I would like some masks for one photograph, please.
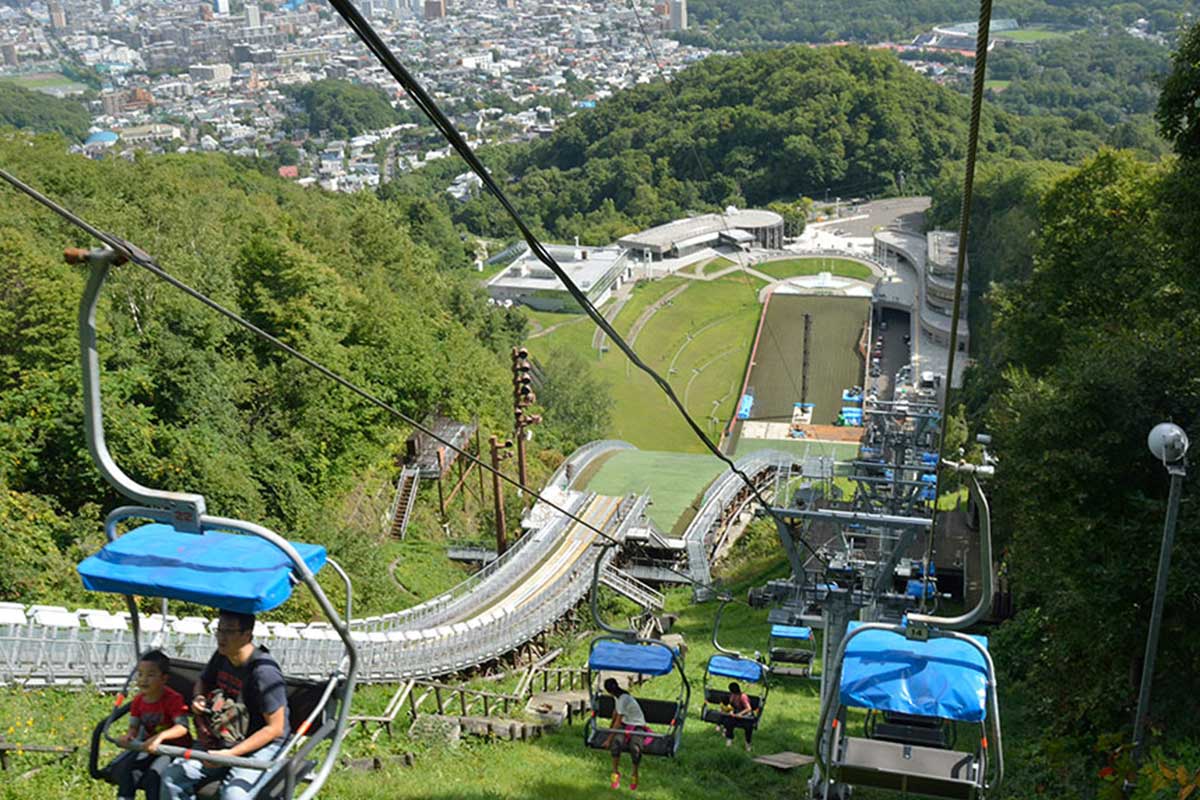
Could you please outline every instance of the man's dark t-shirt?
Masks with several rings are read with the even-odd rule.
[[[228,698],[241,698],[248,711],[249,723],[246,735],[251,736],[267,724],[264,716],[284,707],[284,723],[283,736],[273,741],[282,742],[290,733],[290,721],[288,716],[286,688],[280,667],[264,649],[256,648],[249,660],[240,667],[235,667],[229,659],[216,652],[205,667],[200,676],[201,682],[209,692],[219,687]]]

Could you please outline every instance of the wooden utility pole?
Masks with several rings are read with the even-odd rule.
[[[517,444],[519,481],[524,487],[527,483],[525,442],[526,438],[525,428],[540,423],[542,417],[536,414],[530,415],[525,413],[525,409],[536,402],[536,396],[532,387],[532,366],[528,359],[529,353],[525,347],[513,347],[512,352],[512,363],[514,398],[514,434]]]
[[[507,544],[502,486],[500,478],[500,465],[502,460],[512,456],[508,449],[512,447],[512,441],[500,443],[497,437],[493,435],[489,439],[493,477],[494,504],[496,524],[497,556],[501,555],[507,550]]]

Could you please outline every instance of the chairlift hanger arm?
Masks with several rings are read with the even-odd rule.
[[[137,503],[168,509],[172,513],[168,523],[183,531],[195,532],[199,530],[200,518],[205,514],[205,500],[201,495],[152,489],[133,480],[117,465],[108,448],[105,440],[100,381],[100,369],[95,318],[99,297],[112,265],[123,262],[125,258],[112,249],[86,251],[66,251],[67,260],[72,263],[86,263],[90,268],[89,279],[79,306],[78,323],[83,392],[85,437],[89,451],[103,477],[119,492]]]
[[[933,625],[947,629],[958,630],[969,627],[984,618],[991,604],[994,584],[992,553],[990,506],[979,482],[979,477],[988,473],[993,468],[967,464],[955,464],[947,461],[947,468],[952,468],[967,474],[970,480],[970,489],[980,507],[980,562],[981,582],[980,597],[975,607],[967,613],[956,617],[939,617],[930,615],[909,613],[908,619],[911,624],[924,625]]]
[[[733,600],[732,596],[726,594],[720,597],[721,602],[715,616],[712,637],[712,643],[714,647],[719,653],[740,658],[740,652],[722,646],[718,640],[719,630],[723,614],[727,605]]]

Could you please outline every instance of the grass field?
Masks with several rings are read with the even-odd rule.
[[[725,257],[718,257],[695,268],[695,272],[702,276],[718,272],[731,266],[735,266],[735,262]]]
[[[587,489],[602,494],[618,496],[630,493],[642,493],[648,489],[653,502],[649,509],[649,515],[660,530],[670,533],[684,514],[713,479],[726,469],[723,463],[708,454],[660,452],[639,450],[618,452],[606,461],[586,485]]]
[[[874,275],[870,268],[863,264],[849,259],[835,258],[801,258],[766,262],[753,268],[758,271],[780,279],[798,276],[815,275],[821,272],[830,272],[834,275],[861,280],[872,280]]]
[[[672,290],[687,287],[646,321],[632,345],[641,358],[668,380],[691,414],[717,436],[721,425],[732,413],[746,358],[760,310],[756,295],[763,281],[741,274],[706,282],[672,278],[639,285],[614,321],[615,328],[625,337],[642,314]],[[528,343],[535,357],[555,347],[565,347],[594,361],[599,374],[611,384],[614,404],[613,422],[607,435],[628,441],[647,451],[703,452],[703,447],[658,387],[614,348],[601,355],[592,348],[593,324],[569,324]]]
[[[1056,39],[1065,39],[1071,36],[1073,32],[1052,30],[1039,28],[1026,28],[1017,30],[1002,32],[994,34],[995,38],[1009,39],[1017,42],[1030,43]]]
[[[1011,83],[1011,80],[998,80],[990,79],[985,81],[985,89],[989,89],[997,91],[1001,91],[1008,88]]]
[[[777,440],[740,438],[736,446],[735,457],[741,457],[758,450],[771,449],[798,454],[802,457],[807,456],[833,456],[837,461],[856,459],[858,452],[858,445],[844,442],[831,442],[802,439],[791,439]]]
[[[86,85],[73,81],[60,73],[33,73],[33,74],[3,77],[3,80],[19,85],[23,88],[57,94],[63,92],[70,94],[81,93],[88,89]]]
[[[861,298],[825,297],[777,294],[772,297],[759,339],[755,365],[747,383],[755,390],[752,418],[779,421],[790,420],[794,403],[800,402],[802,390],[804,314],[810,314],[812,321],[808,378],[808,402],[815,403],[814,424],[832,424],[836,419],[841,407],[841,393],[844,388],[861,382],[862,360],[855,350],[869,310],[869,301]]]

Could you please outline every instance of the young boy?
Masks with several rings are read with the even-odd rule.
[[[145,653],[138,661],[136,683],[140,692],[132,701],[129,730],[117,740],[124,746],[135,739],[142,741],[141,752],[129,751],[118,761],[113,771],[118,787],[118,800],[132,800],[138,788],[144,789],[147,800],[158,800],[161,783],[161,774],[171,761],[170,757],[157,755],[158,746],[163,743],[187,747],[191,741],[188,726],[188,709],[183,697],[166,684],[171,662],[160,650]]]

